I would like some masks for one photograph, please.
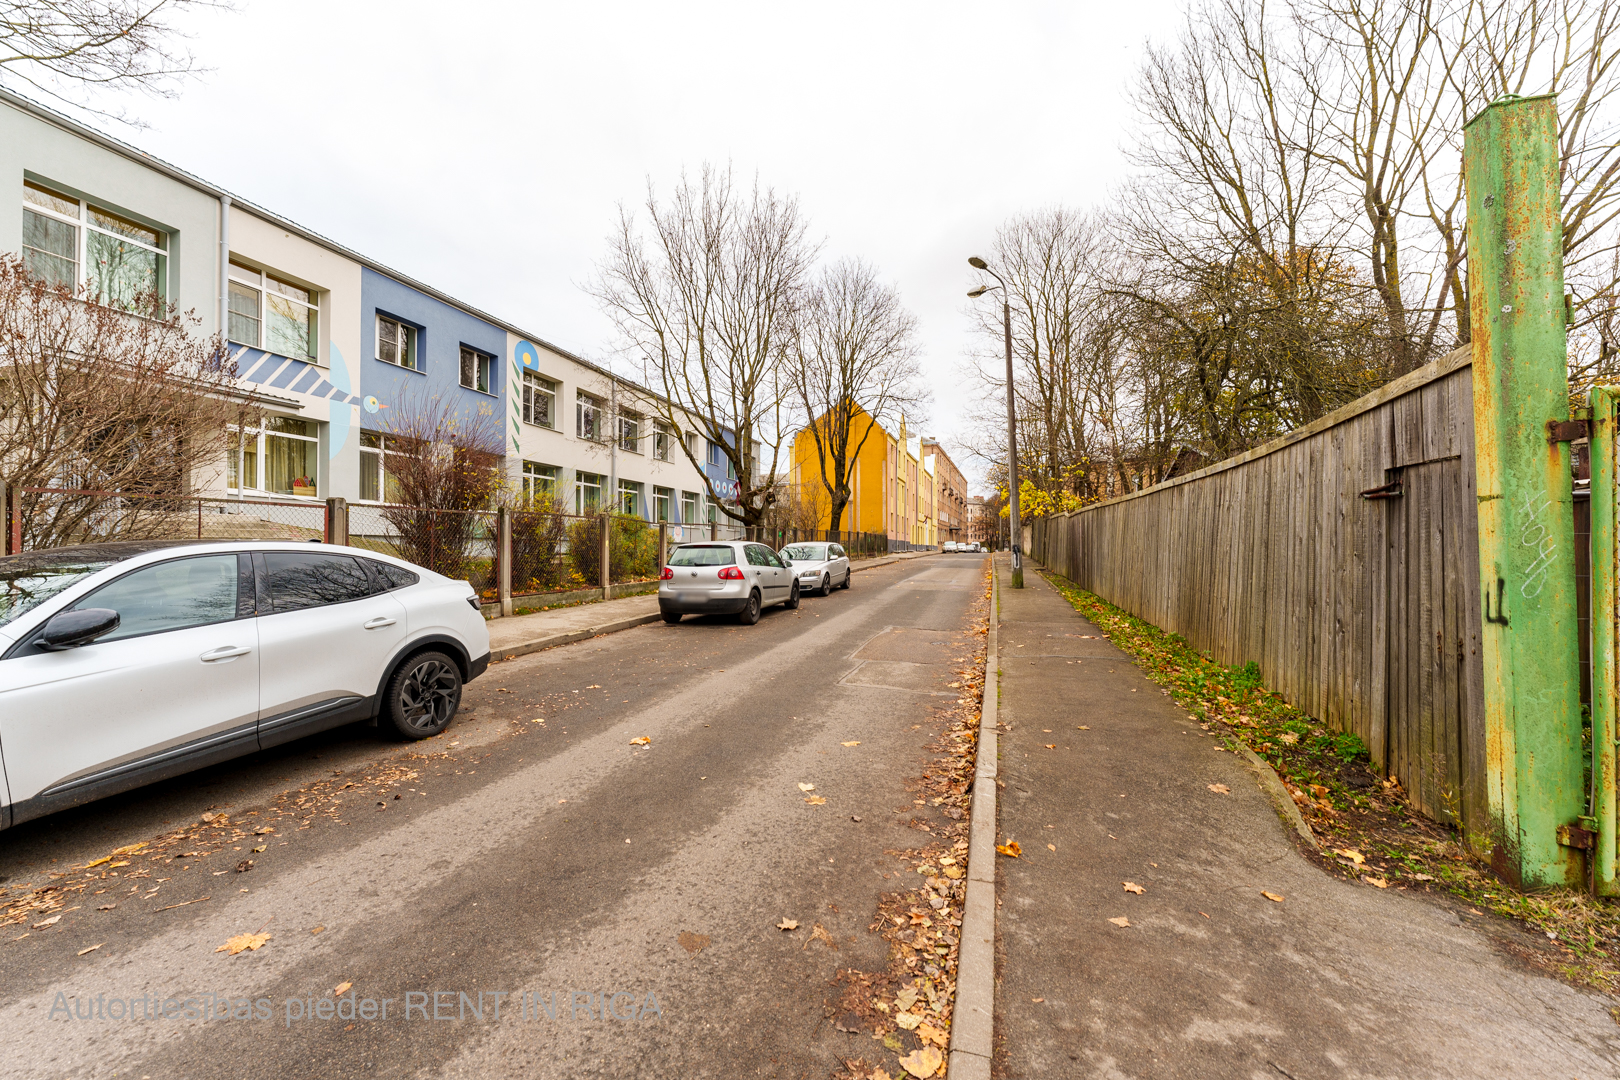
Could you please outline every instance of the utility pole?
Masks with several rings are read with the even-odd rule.
[[[1024,588],[1019,511],[1019,488],[1011,328],[1010,330],[1010,300],[1005,281],[981,258],[974,256],[968,259],[970,266],[991,274],[1000,283],[996,286],[981,286],[969,292],[969,297],[976,298],[998,287],[1003,294],[1004,338],[1006,373],[1009,491],[1009,544],[1012,562],[1012,588],[1020,589]]]

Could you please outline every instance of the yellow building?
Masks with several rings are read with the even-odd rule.
[[[903,416],[895,433],[861,410],[852,426],[850,443],[861,447],[850,467],[851,497],[839,526],[842,530],[882,533],[891,540],[920,545],[937,545],[937,483],[934,455],[923,456],[921,437],[909,435]],[[823,484],[815,438],[807,428],[795,436],[792,447],[789,483],[797,490],[804,505],[813,511],[819,529],[830,529],[830,504]]]

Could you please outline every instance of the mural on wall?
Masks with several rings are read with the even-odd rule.
[[[514,392],[508,396],[511,413],[511,454],[521,457],[521,404],[523,380],[522,373],[525,369],[538,372],[540,367],[538,348],[528,340],[519,340],[513,348],[512,386]]]
[[[352,419],[358,418],[352,407],[359,404],[360,399],[350,392],[351,382],[347,365],[336,343],[328,341],[331,360],[329,371],[329,385],[333,385],[335,394],[329,395],[335,403],[329,414],[329,460],[336,460],[348,445]],[[348,408],[339,402],[348,402]]]
[[[237,364],[239,379],[290,392],[304,394],[350,405],[361,405],[362,398],[334,385],[322,373],[322,369],[312,364],[247,346],[240,346],[230,354]],[[340,376],[335,364],[331,373],[346,385],[349,381],[346,367]],[[338,355],[334,346],[333,355]]]

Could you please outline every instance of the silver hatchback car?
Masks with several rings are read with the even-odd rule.
[[[791,567],[800,584],[801,591],[814,591],[817,595],[826,596],[835,588],[849,589],[850,585],[851,569],[847,554],[840,544],[823,542],[808,542],[789,545],[781,550],[780,555]]]
[[[658,592],[660,612],[667,623],[677,623],[685,614],[732,614],[747,626],[758,622],[762,608],[779,603],[789,610],[799,606],[800,586],[791,568],[767,545],[744,541],[710,541],[683,545],[670,550]]]

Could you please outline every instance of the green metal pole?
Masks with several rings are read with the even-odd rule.
[[[1584,875],[1580,850],[1560,843],[1560,826],[1577,824],[1586,807],[1582,762],[1571,471],[1568,443],[1551,440],[1547,423],[1569,419],[1564,316],[1556,101],[1548,97],[1504,99],[1486,108],[1465,127],[1464,163],[1468,203],[1468,273],[1473,365],[1480,568],[1483,609],[1482,646],[1488,807],[1494,836],[1493,865],[1502,876],[1525,887],[1579,883]]]
[[[1592,746],[1591,813],[1596,834],[1592,868],[1592,890],[1599,895],[1613,895],[1620,891],[1616,881],[1616,590],[1620,553],[1617,549],[1616,464],[1616,428],[1620,388],[1593,388],[1589,432],[1591,463],[1590,501],[1591,615],[1592,637],[1591,702]]]

